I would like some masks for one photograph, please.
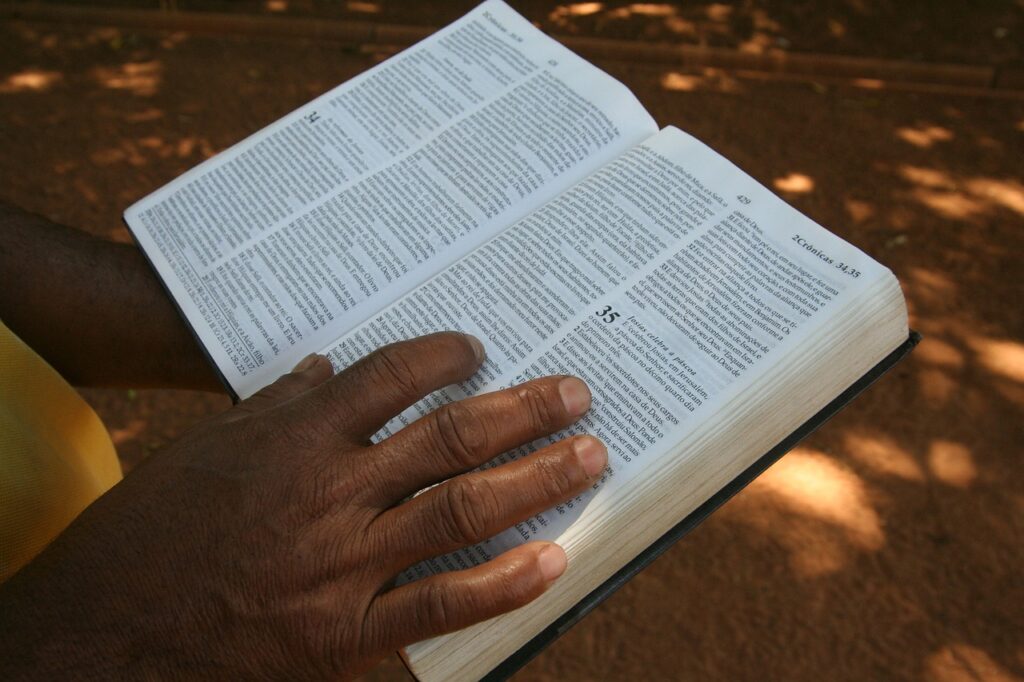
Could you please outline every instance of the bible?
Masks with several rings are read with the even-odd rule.
[[[315,351],[341,369],[381,345],[434,331],[460,330],[481,338],[489,355],[476,376],[429,396],[390,422],[375,438],[382,439],[446,402],[554,373],[583,377],[593,392],[592,410],[570,429],[503,455],[487,466],[508,462],[572,432],[594,434],[608,446],[609,463],[602,477],[585,494],[529,519],[477,545],[409,567],[399,582],[479,564],[522,542],[556,540],[569,555],[569,570],[541,598],[521,609],[445,636],[411,645],[400,653],[419,680],[501,678],[513,672],[897,361],[916,343],[898,281],[889,270],[794,209],[711,149],[675,127],[660,128],[625,86],[539,31],[500,0],[488,0],[455,23],[321,96],[191,170],[125,210],[125,222],[233,396],[244,399]]]

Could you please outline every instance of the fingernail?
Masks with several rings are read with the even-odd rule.
[[[292,370],[293,373],[306,371],[311,368],[323,357],[315,353],[308,355],[299,362]]]
[[[591,401],[591,394],[585,383],[579,379],[574,377],[567,377],[559,382],[558,389],[564,406],[568,414],[575,416],[581,415],[589,409]]]
[[[482,364],[486,357],[486,351],[481,341],[474,336],[467,334],[466,337],[472,347],[478,364]]]
[[[607,462],[607,451],[602,442],[592,436],[583,436],[576,438],[573,442],[573,449],[576,455],[579,459],[584,469],[589,477],[595,477],[603,471]]]
[[[562,575],[566,569],[567,565],[567,558],[563,549],[558,544],[549,544],[541,550],[538,556],[538,564],[542,575],[546,581],[550,583]]]

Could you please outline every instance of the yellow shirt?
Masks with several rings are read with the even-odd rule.
[[[59,374],[0,322],[0,583],[37,554],[89,504],[121,479],[121,469],[109,436],[96,414],[81,397]]]

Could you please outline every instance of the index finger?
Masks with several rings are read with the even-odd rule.
[[[310,397],[319,416],[324,416],[335,421],[346,434],[359,441],[369,438],[395,416],[427,395],[441,388],[467,379],[479,368],[485,357],[483,346],[476,337],[458,332],[440,332],[384,346],[359,360],[313,390]]]

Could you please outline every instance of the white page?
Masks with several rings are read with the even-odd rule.
[[[609,465],[604,478],[585,495],[525,521],[482,544],[418,565],[404,579],[475,565],[527,540],[559,540],[574,519],[597,511],[663,453],[779,357],[871,283],[888,274],[886,269],[799,213],[699,141],[669,127],[560,196],[326,349],[339,368],[382,343],[442,329],[460,329],[482,338],[490,356],[482,370],[469,381],[434,394],[396,418],[377,437],[383,438],[445,402],[547,374],[571,374],[586,379],[594,394],[593,409],[571,429],[500,457],[488,466],[504,463],[571,433],[593,433],[609,446]]]
[[[243,398],[289,369],[301,357],[331,341],[491,237],[512,222],[657,130],[654,122],[624,86],[547,37],[499,0],[490,0],[444,30],[317,99],[196,168],[129,208],[124,218],[213,359],[236,392]]]

